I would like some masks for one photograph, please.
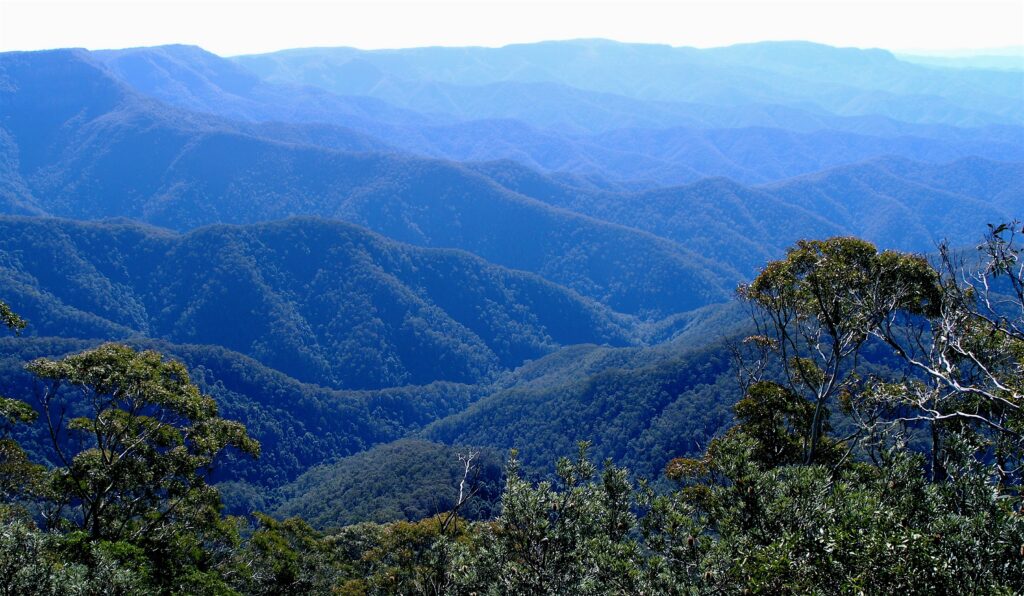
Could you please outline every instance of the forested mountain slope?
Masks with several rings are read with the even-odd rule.
[[[480,453],[481,483],[486,490],[466,514],[473,518],[495,505],[492,489],[498,474],[494,456],[515,448],[528,476],[546,478],[560,453],[571,453],[579,440],[593,441],[593,456],[627,464],[638,474],[655,479],[670,458],[698,452],[733,419],[728,400],[738,390],[724,340],[715,338],[713,347],[704,347],[701,338],[653,348],[612,348],[590,345],[572,346],[527,364],[490,389],[463,412],[455,412],[414,433],[440,443],[417,440],[392,443],[313,469],[275,494],[282,501],[276,512],[281,516],[300,515],[320,529],[364,519],[415,519],[445,510],[441,503],[452,503],[461,473],[458,454]],[[705,339],[727,330],[727,326],[704,326]]]
[[[343,391],[300,382],[245,356],[217,346],[172,343],[141,338],[127,342],[141,349],[156,349],[187,364],[192,378],[205,392],[215,398],[221,415],[241,422],[264,447],[258,461],[229,451],[220,462],[213,480],[228,483],[229,500],[241,508],[265,506],[267,490],[289,482],[314,465],[366,450],[373,445],[396,440],[428,423],[463,409],[486,392],[483,387],[446,383],[362,391]],[[7,393],[23,396],[33,404],[33,380],[24,368],[25,363],[39,357],[60,357],[99,345],[99,340],[25,336],[0,340],[0,383]],[[16,436],[37,461],[53,464],[49,437],[41,424],[16,429]],[[72,416],[84,407],[80,404],[69,411]]]
[[[465,473],[464,463],[458,457],[470,457],[476,472],[468,479],[478,491],[460,515],[468,519],[486,519],[497,514],[503,480],[503,453],[496,450],[467,447],[459,448],[417,439],[404,439],[373,448],[331,464],[314,468],[279,491],[282,501],[274,513],[281,517],[300,516],[318,528],[339,528],[349,524],[366,521],[383,522],[398,520],[416,521],[449,511],[457,499],[457,488]]]
[[[681,184],[705,176],[725,176],[747,183],[766,182],[884,155],[896,155],[918,160],[947,161],[972,154],[1001,160],[1024,158],[1024,130],[1016,125],[966,129],[943,125],[913,125],[874,116],[847,118],[782,106],[700,105],[645,101],[607,93],[596,93],[555,83],[502,82],[470,87],[420,80],[343,90],[347,93],[381,94],[387,88],[406,95],[390,99],[430,116],[397,118],[378,109],[375,118],[348,110],[328,111],[306,91],[262,81],[239,64],[192,47],[172,46],[94,53],[115,75],[142,93],[181,108],[254,121],[318,122],[319,139],[331,146],[335,132],[330,125],[350,127],[401,150],[454,160],[513,159],[542,170],[574,173],[648,185]],[[351,95],[337,96],[336,102],[352,102]],[[344,80],[350,85],[361,76],[348,75]],[[731,108],[733,116],[718,114]]]
[[[409,243],[467,249],[497,264],[534,272],[626,313],[664,315],[722,300],[737,281],[798,238],[842,233],[859,234],[882,245],[929,251],[943,236],[960,243],[982,225],[1012,216],[1023,204],[1018,164],[972,158],[941,165],[882,159],[754,188],[721,179],[639,193],[603,191],[564,184],[510,162],[470,166],[384,153],[359,153],[314,147],[318,137],[309,129],[242,124],[175,110],[136,95],[83,53],[8,54],[5,69],[18,90],[5,92],[8,168],[12,171],[5,209],[17,213],[44,213],[81,218],[128,216],[179,229],[220,222],[246,223],[302,213],[346,219]],[[61,92],[50,76],[60,70],[81,80],[78,93],[65,93],[39,118],[37,96]],[[285,144],[260,135],[279,134],[293,141]]]
[[[226,59],[189,45],[105,51],[66,50],[0,54],[0,299],[29,321],[22,337],[0,339],[0,395],[31,397],[34,385],[22,366],[36,356],[60,356],[116,339],[182,360],[225,418],[241,421],[265,448],[259,461],[225,454],[214,477],[232,513],[271,508],[277,515],[301,514],[321,528],[365,520],[418,519],[449,506],[460,451],[484,450],[489,487],[501,483],[498,461],[515,447],[529,479],[549,478],[553,461],[590,439],[593,456],[629,466],[635,475],[658,478],[671,458],[700,452],[733,421],[730,406],[740,395],[729,343],[751,333],[746,312],[731,299],[735,288],[800,239],[857,235],[881,247],[929,253],[941,239],[972,247],[988,224],[1018,219],[1024,208],[1024,73],[928,68],[900,61],[887,52],[784,43],[702,50],[584,40],[495,48],[387,50],[311,49]],[[39,425],[17,431],[31,455],[45,459],[47,436]],[[497,489],[470,514],[493,518]]]
[[[567,364],[583,356],[597,366],[581,370],[574,363],[564,370],[550,370],[543,382],[526,383],[497,391],[483,398],[465,410],[430,425],[422,432],[427,438],[447,443],[481,445],[505,449],[516,448],[530,473],[540,476],[549,473],[551,463],[559,453],[571,453],[578,441],[593,441],[593,455],[600,460],[608,458],[629,466],[637,475],[656,477],[670,458],[700,451],[706,443],[731,421],[730,399],[738,390],[726,344],[717,343],[688,351],[682,344],[674,350],[615,350],[594,348],[586,354],[553,354]]]
[[[1013,219],[1024,207],[1024,162],[1002,162],[973,157],[944,164],[930,164],[895,158],[884,158],[836,168],[767,185],[746,186],[726,178],[704,179],[687,185],[629,193],[584,189],[567,185],[511,162],[480,163],[472,166],[509,189],[590,216],[647,231],[699,250],[716,261],[727,262],[745,275],[753,275],[765,261],[777,255],[798,239],[839,235],[857,235],[885,247],[931,252],[939,241],[968,242],[988,223]]]
[[[47,219],[0,218],[0,249],[6,257],[0,267],[8,302],[32,321],[32,335],[115,339],[141,335],[175,342],[219,345],[250,356],[297,379],[335,387],[368,388],[427,383],[440,380],[475,383],[569,343],[630,343],[636,336],[629,319],[575,293],[530,274],[502,269],[463,252],[416,248],[399,244],[348,224],[302,219],[244,227],[216,226],[181,235],[129,223],[96,224]]]
[[[1018,99],[1024,72],[937,70],[901,61],[887,51],[831,47],[803,42],[770,42],[709,49],[618,43],[605,40],[576,40],[514,45],[497,48],[422,48],[364,51],[348,48],[309,48],[236,58],[239,63],[271,80],[314,84],[340,93],[371,93],[408,82],[431,81],[461,85],[479,85],[509,81],[560,83],[591,91],[619,94],[638,99],[699,102],[717,104],[774,103],[847,115],[880,115],[911,122],[973,125],[1002,122],[1021,123],[1024,111]]]
[[[6,76],[18,84],[0,95],[4,125],[13,140],[9,156],[18,163],[19,181],[31,191],[30,204],[14,196],[7,204],[8,210],[78,218],[129,217],[182,231],[211,223],[250,223],[301,214],[344,219],[409,243],[469,250],[497,264],[537,273],[626,313],[668,313],[722,300],[737,275],[728,265],[707,260],[674,243],[634,230],[563,211],[514,193],[455,163],[388,154],[343,152],[258,138],[212,117],[177,111],[134,94],[83,54],[75,52],[8,54],[0,60]],[[77,82],[72,91],[57,86],[58,75]],[[41,97],[51,98],[44,118],[38,115]]]

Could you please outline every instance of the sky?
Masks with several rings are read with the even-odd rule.
[[[367,49],[427,46],[495,46],[552,39],[605,38],[628,42],[662,43],[677,46],[713,47],[753,41],[801,39],[839,46],[878,47],[899,51],[956,51],[1024,46],[1024,0],[810,0],[782,2],[767,0],[697,0],[613,2],[570,0],[539,1],[477,0],[470,2],[440,2],[424,0],[325,1],[163,0],[97,1],[81,0],[0,0],[0,51],[45,49],[58,47],[117,48],[178,43],[195,44],[223,56],[265,52],[294,47],[349,46]]]

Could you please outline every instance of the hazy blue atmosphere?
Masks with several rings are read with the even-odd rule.
[[[1019,2],[376,2],[3,2],[0,6],[0,398],[0,572],[16,593],[148,594],[403,593],[1017,593],[1024,585],[1024,523],[1020,488],[1024,467],[1024,252],[1024,6]]]
[[[606,38],[629,42],[708,47],[772,40],[806,40],[838,46],[875,47],[918,52],[959,52],[1021,55],[1024,44],[1024,5],[1015,0],[934,2],[926,0],[790,0],[694,0],[618,2],[511,0],[443,1],[421,0],[353,0],[279,2],[133,0],[3,0],[0,4],[0,51],[77,47],[98,49],[183,43],[198,45],[223,56],[314,46],[349,46],[367,49],[433,46],[496,46],[557,39]]]

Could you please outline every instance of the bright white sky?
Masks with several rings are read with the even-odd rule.
[[[87,0],[0,0],[0,51],[63,47],[112,48],[179,43],[195,44],[221,55],[264,52],[293,47],[350,46],[369,49],[436,45],[455,46],[474,45],[493,46],[550,39],[597,37],[626,41],[707,47],[754,41],[802,39],[841,46],[880,47],[896,50],[948,50],[1024,46],[1024,0],[809,0],[784,2],[765,0],[706,0],[590,2],[579,0],[536,1],[481,0],[457,2],[418,0],[253,2],[242,0],[129,0],[99,2]]]

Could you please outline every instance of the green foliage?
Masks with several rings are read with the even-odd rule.
[[[80,50],[0,55],[0,212],[90,218],[131,216],[180,230],[166,233],[137,223],[77,223],[35,217],[0,218],[0,280],[7,300],[33,322],[32,338],[3,339],[3,385],[14,396],[38,384],[38,411],[16,399],[0,398],[0,592],[85,593],[1001,593],[1021,590],[1021,470],[1024,470],[1024,279],[1019,224],[991,225],[979,270],[965,271],[945,247],[934,266],[854,237],[800,242],[740,291],[761,317],[750,371],[730,364],[701,313],[650,319],[726,298],[726,287],[793,239],[835,230],[868,231],[872,241],[903,248],[929,248],[936,232],[962,242],[964,227],[1019,207],[1019,164],[967,160],[934,168],[888,159],[756,189],[711,179],[684,188],[626,192],[709,153],[705,165],[759,178],[879,147],[908,150],[913,138],[755,131],[625,131],[557,139],[513,122],[429,127],[418,116],[359,99],[283,90],[193,48],[91,54]],[[771,75],[750,82],[765,98],[787,85],[791,101],[847,106],[832,84],[865,70],[871,74],[850,87],[870,106],[858,84],[943,88],[930,118],[971,88],[978,110],[952,109],[950,121],[1004,122],[1018,81],[997,75],[969,78],[987,88],[896,64],[891,57],[810,50],[826,66],[816,75],[795,73],[778,55],[808,51],[807,47],[734,48],[699,56],[685,51],[690,62]],[[469,51],[449,63],[441,51],[400,57],[420,101],[443,101],[454,109],[479,93],[509,92],[514,101],[520,83],[443,89],[416,79],[435,67],[463,82],[511,66],[514,71],[554,49],[552,80],[687,99],[647,67],[674,63],[680,52],[596,42],[497,52],[512,59],[496,70],[481,69]],[[479,134],[508,141],[507,132],[539,139],[522,153],[550,167],[600,165],[625,176],[613,184],[567,175],[553,179],[509,163],[460,164],[382,153],[391,148],[356,132],[265,122],[279,116],[326,121],[340,114],[434,156],[477,146]],[[575,93],[574,105],[595,104],[568,118],[581,121],[602,110],[605,123],[631,110],[687,121],[697,108]],[[498,507],[499,471],[487,450],[460,469],[456,444],[517,448]],[[166,111],[112,73],[157,93],[180,94],[183,108],[246,116],[262,125]],[[237,512],[278,506],[270,487],[285,485],[286,500],[274,513],[308,516],[283,520],[255,513],[252,520],[224,517],[218,480]],[[1014,130],[986,130],[985,154],[1020,154]],[[796,150],[758,168],[746,134]],[[597,459],[608,459],[601,474],[583,447],[574,461],[560,460],[552,478],[549,464],[580,440],[597,439]],[[793,105],[757,108],[759,122],[792,118]],[[18,336],[26,322],[0,301],[0,323]],[[409,247],[352,225],[312,218],[344,219],[433,250]],[[846,122],[843,126],[924,132],[900,123]],[[673,335],[679,342],[650,350],[620,347]],[[592,56],[619,56],[625,70],[593,68]],[[654,476],[666,463],[669,480],[638,481],[621,464]],[[732,107],[704,117],[722,122],[738,115]],[[702,349],[687,351],[682,338],[701,336]],[[881,364],[897,359],[905,369],[888,376]],[[380,56],[339,54],[381,66]],[[547,356],[566,344],[599,343]],[[456,502],[468,479],[471,502]],[[298,213],[311,218],[258,223]]]
[[[348,223],[305,218],[240,227],[216,227],[177,236],[136,224],[0,218],[0,251],[9,256],[0,263],[0,281],[15,288],[9,300],[33,318],[33,335],[122,340],[128,337],[147,337],[182,344],[207,344],[243,354],[300,381],[340,389],[370,389],[444,381],[464,383],[488,382],[501,372],[553,351],[562,345],[588,342],[623,346],[636,340],[635,322],[587,298],[528,273],[506,269],[461,252],[417,248],[392,241]]]
[[[27,323],[11,310],[9,306],[1,300],[0,302],[0,323],[7,327],[9,329],[17,332],[25,328]]]
[[[257,526],[235,557],[246,565],[239,576],[241,583],[235,587],[247,594],[310,594],[329,593],[332,587],[340,581],[341,575],[335,567],[336,559],[323,537],[300,519],[295,518],[279,521],[266,515],[256,514]]]
[[[7,398],[0,398],[0,416],[7,425],[21,423],[31,423],[37,418],[38,414],[32,407],[23,401]]]
[[[443,443],[477,445],[518,450],[523,473],[533,479],[550,475],[555,461],[564,453],[571,452],[580,441],[593,441],[592,454],[599,459],[609,458],[643,476],[654,477],[675,456],[701,452],[709,440],[731,422],[729,404],[738,390],[726,347],[720,343],[693,349],[677,345],[646,350],[596,348],[580,356],[578,350],[535,363],[536,371],[518,371],[524,378],[510,388],[494,391],[461,412],[426,427],[426,437]]]
[[[42,382],[39,404],[52,449],[50,470],[35,464],[9,433],[35,427],[36,411],[17,400],[0,400],[5,436],[0,441],[0,487],[3,491],[0,569],[16,593],[146,593],[272,594],[735,593],[1015,593],[1024,583],[1024,527],[1019,490],[1021,373],[1024,341],[1017,313],[992,310],[993,298],[1022,294],[1012,227],[995,227],[986,242],[989,284],[964,288],[917,256],[883,252],[855,238],[801,243],[741,292],[760,309],[761,334],[744,345],[764,358],[738,386],[723,380],[730,371],[720,347],[666,355],[656,350],[578,349],[525,367],[463,413],[427,428],[425,435],[505,447],[529,438],[535,460],[586,434],[599,436],[607,460],[600,474],[582,443],[575,460],[559,460],[554,477],[534,482],[513,454],[499,508],[494,503],[500,477],[490,455],[459,468],[456,448],[419,440],[404,440],[315,469],[284,491],[288,499],[277,514],[302,513],[312,522],[254,514],[254,521],[223,517],[220,494],[207,483],[214,465],[260,451],[244,425],[221,417],[222,408],[193,381],[186,365],[153,352],[110,343],[62,358],[39,358],[27,368]],[[264,408],[283,395],[297,395],[294,415],[310,421],[329,412],[393,412],[380,436],[430,421],[430,409],[409,406],[409,389],[347,396],[364,404],[325,407],[309,391],[249,366],[221,366],[241,360],[194,346],[181,348],[228,411],[252,405],[233,396],[249,391]],[[741,385],[746,391],[734,407],[735,425],[698,450],[692,429],[726,419],[713,406]],[[647,469],[662,463],[669,444],[686,457],[667,462],[667,482],[646,483],[611,462],[631,459]],[[860,356],[885,348],[910,366],[911,374],[888,378],[883,367],[864,367]],[[455,503],[462,478],[472,484],[470,503]],[[838,437],[831,427],[836,421],[858,432]],[[922,429],[932,433],[931,449],[919,450]],[[252,485],[227,483],[241,500]],[[47,522],[47,532],[36,529],[28,512]],[[367,518],[384,521],[405,517],[401,522],[345,524]],[[916,354],[901,342],[917,337]],[[418,487],[403,492],[396,477]]]
[[[898,442],[885,447],[877,464],[849,461],[830,467],[800,461],[770,465],[755,458],[766,447],[741,430],[722,437],[710,455],[715,470],[700,479],[691,478],[678,490],[660,493],[643,484],[633,486],[625,470],[608,465],[600,475],[584,453],[558,464],[558,480],[534,484],[520,478],[515,457],[510,461],[501,514],[492,521],[461,525],[446,533],[437,518],[383,525],[359,524],[322,536],[295,519],[283,523],[266,519],[248,547],[276,554],[260,567],[282,580],[279,586],[301,585],[311,593],[380,594],[458,594],[839,593],[1014,593],[1024,581],[1020,549],[1024,541],[1024,522],[1017,502],[991,489],[992,466],[979,465],[965,442],[951,449],[961,455],[960,464],[950,463],[956,483],[932,483],[923,472],[923,458]]]
[[[204,481],[217,456],[228,447],[254,456],[259,454],[259,444],[248,436],[243,425],[219,417],[216,403],[191,383],[186,367],[153,351],[140,352],[123,345],[108,344],[60,359],[36,359],[27,368],[44,384],[39,401],[57,465],[46,473],[36,495],[49,526],[59,532],[50,548],[57,550],[60,559],[78,564],[92,574],[105,570],[113,560],[117,572],[144,591],[189,592],[202,585],[204,593],[229,593],[229,589],[216,571],[220,550],[237,545],[238,538],[232,522],[221,518],[219,494]],[[83,413],[69,418],[65,413],[69,411]]]
[[[29,456],[17,441],[8,437],[2,437],[0,441],[0,498],[5,502],[11,501],[24,497],[31,497],[39,494],[44,488],[46,481],[45,467],[32,461]]]
[[[941,301],[938,284],[939,276],[926,260],[918,256],[892,251],[879,252],[871,243],[855,238],[838,237],[827,240],[800,241],[788,251],[785,260],[770,262],[750,285],[741,287],[741,295],[766,309],[788,316],[815,318],[824,326],[835,329],[836,335],[866,334],[868,326],[878,317],[891,310],[908,309],[916,314],[935,313]]]
[[[220,417],[239,421],[263,447],[258,461],[231,449],[220,454],[208,480],[220,486],[229,513],[247,514],[254,510],[271,510],[271,490],[290,482],[312,467],[364,451],[371,446],[399,439],[444,416],[463,409],[487,390],[483,387],[446,383],[361,391],[343,391],[302,383],[241,355],[222,348],[138,340],[130,343],[136,350],[156,350],[188,365],[193,382],[217,402]],[[0,377],[11,391],[26,395],[32,392],[35,381],[22,364],[42,356],[56,358],[97,346],[101,342],[48,338],[23,337],[0,340],[0,350],[7,356],[0,359]],[[13,435],[37,461],[56,464],[44,424],[14,426]],[[83,403],[69,401],[69,415],[86,415]]]
[[[502,513],[493,523],[486,526],[476,542],[479,548],[461,563],[472,572],[456,579],[461,591],[496,594],[513,593],[599,594],[608,593],[638,593],[641,587],[641,548],[631,534],[635,527],[634,493],[626,471],[606,463],[603,473],[595,479],[597,470],[587,458],[587,444],[581,444],[576,461],[562,459],[558,465],[558,483],[542,482],[535,486],[520,477],[515,456],[509,463],[507,487],[502,499]]]
[[[464,470],[459,458],[471,450],[414,439],[405,439],[372,448],[332,464],[316,467],[278,490],[284,501],[273,511],[279,518],[300,517],[318,529],[335,528],[364,521],[385,522],[401,520],[416,521],[449,511],[454,507]],[[471,476],[467,479],[477,490],[473,499],[459,511],[460,517],[472,520],[492,518],[498,509],[502,484],[502,466],[500,456],[490,450],[475,449]]]
[[[5,516],[0,522],[0,578],[0,594],[5,596],[38,595],[79,595],[108,594],[121,596],[146,594],[151,592],[144,571],[126,564],[118,548],[102,544],[82,545],[82,551],[90,564],[85,564],[68,555],[65,538],[57,534],[39,531],[26,519]]]
[[[737,422],[734,428],[754,438],[760,451],[754,456],[757,461],[768,467],[798,462],[804,450],[814,410],[811,405],[784,387],[774,383],[763,381],[755,384],[749,388],[745,397],[734,406]]]
[[[859,463],[836,469],[818,465],[789,464],[766,469],[747,459],[760,446],[738,433],[729,439],[732,445],[718,451],[718,469],[729,471],[698,491],[691,488],[661,499],[662,519],[673,515],[700,521],[704,533],[713,539],[696,542],[708,587],[733,593],[746,589],[756,593],[858,592],[865,589],[873,593],[1009,593],[1022,583],[1019,548],[1024,535],[1024,522],[1008,499],[992,491],[989,469],[977,469],[960,477],[959,487],[929,483],[922,473],[923,458],[899,445],[887,450],[879,466]],[[672,538],[661,535],[657,544],[663,551]],[[681,583],[693,582],[694,572],[676,579]]]
[[[769,340],[754,343],[778,350],[788,386],[756,381],[737,407],[738,425],[713,442],[702,460],[676,460],[667,471],[685,483],[674,505],[702,524],[715,538],[705,557],[706,577],[726,592],[742,588],[765,593],[815,591],[832,584],[840,591],[959,593],[1007,593],[1022,585],[1020,570],[1022,523],[1013,462],[1019,453],[1002,432],[1018,397],[1002,375],[1018,366],[1003,357],[1015,340],[1016,320],[987,318],[983,309],[992,302],[960,280],[970,279],[944,251],[942,273],[917,256],[877,252],[872,245],[854,239],[838,238],[822,242],[800,242],[783,261],[774,262],[741,294],[761,308]],[[892,382],[876,377],[861,385],[855,373],[860,350],[871,337],[880,339],[919,374]],[[831,397],[843,397],[843,411],[857,420],[856,442],[850,445],[827,436]],[[928,480],[924,458],[903,443],[916,421],[930,423],[932,480]],[[1012,243],[999,244],[997,227],[989,241],[989,263],[978,278],[986,291],[994,282],[986,278],[1001,273],[995,256],[1012,253]],[[1006,393],[995,409],[984,399],[991,384]],[[810,442],[813,458],[793,459],[796,447]],[[978,321],[997,320],[979,338]]]
[[[776,356],[783,369],[786,389],[813,404],[813,415],[806,420],[808,440],[804,444],[804,458],[808,463],[820,457],[828,412],[834,400],[860,388],[858,365],[860,353],[868,339],[897,313],[913,317],[935,316],[940,312],[943,298],[940,276],[924,258],[892,251],[878,252],[874,245],[856,238],[839,237],[821,241],[801,241],[788,251],[785,259],[769,263],[751,284],[739,286],[739,295],[755,306],[755,318],[762,335],[748,345],[762,350],[762,359]],[[757,381],[762,371],[754,371],[751,375]]]
[[[156,539],[179,523],[198,523],[220,504],[216,493],[204,484],[201,473],[210,467],[216,455],[229,446],[257,456],[260,444],[249,438],[241,424],[218,417],[216,403],[192,384],[184,366],[153,351],[138,352],[124,345],[109,344],[58,360],[38,359],[29,365],[29,370],[49,386],[41,401],[45,418],[54,440],[54,449],[63,465],[55,470],[51,479],[51,496],[60,511],[68,507],[76,513],[71,517],[93,540]],[[90,405],[89,414],[66,421],[56,413],[63,383]]]
[[[43,481],[44,467],[31,462],[28,455],[19,442],[11,437],[12,428],[16,425],[32,423],[37,417],[37,412],[28,404],[20,400],[0,396],[0,498],[5,503],[15,498],[31,495],[38,492]],[[0,301],[0,322],[16,332],[25,327],[26,323],[10,310],[6,304]]]

